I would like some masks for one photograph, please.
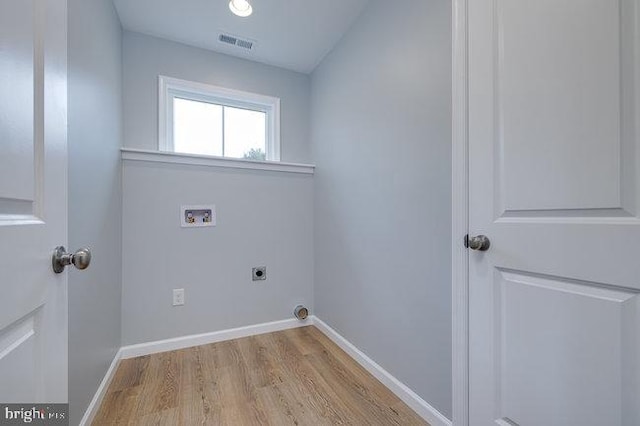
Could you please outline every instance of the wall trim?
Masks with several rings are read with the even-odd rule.
[[[453,72],[452,89],[452,262],[452,386],[453,424],[457,426],[468,426],[469,420],[469,288],[468,251],[463,244],[463,238],[468,232],[469,193],[468,116],[468,0],[452,0],[452,68]]]
[[[310,318],[305,321],[290,319],[266,323],[207,333],[187,336],[133,345],[125,346],[119,349],[82,418],[79,426],[89,426],[93,421],[100,407],[109,386],[114,376],[120,360],[169,351],[234,339],[305,326],[313,324],[313,320]]]
[[[118,351],[83,416],[79,426],[90,426],[98,411],[115,374],[120,360],[218,342],[305,326],[313,325],[337,345],[419,415],[433,426],[451,426],[452,422],[418,395],[379,365],[323,321],[315,316],[311,316],[305,321],[300,321],[296,319],[290,319],[201,334],[187,336],[121,347]]]
[[[309,164],[266,161],[259,161],[221,157],[179,153],[150,150],[146,150],[127,148],[121,148],[122,159],[128,161],[138,161],[154,163],[177,164],[193,166],[200,166],[220,168],[244,169],[303,174],[313,175],[315,171],[315,165]]]
[[[96,392],[86,410],[79,424],[81,426],[90,426],[99,410],[100,407],[103,400],[116,372],[118,364],[121,358],[121,349],[116,352],[116,353],[107,371]]]
[[[284,320],[247,326],[213,332],[180,337],[125,346],[121,348],[121,359],[127,359],[152,354],[170,351],[214,343],[229,340],[256,335],[311,325],[312,321],[301,321],[294,318]]]
[[[436,409],[424,400],[407,386],[388,372],[318,317],[313,316],[313,325],[324,334],[377,379],[432,426],[451,426],[452,422]]]

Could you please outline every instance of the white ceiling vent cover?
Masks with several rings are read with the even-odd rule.
[[[251,51],[255,46],[256,42],[252,40],[245,39],[235,36],[223,33],[221,33],[218,38],[219,42],[223,43],[241,48],[247,50]]]

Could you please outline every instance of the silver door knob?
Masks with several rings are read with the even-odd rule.
[[[52,266],[55,273],[62,273],[66,266],[73,264],[77,269],[82,270],[86,269],[90,265],[91,259],[91,251],[87,248],[81,249],[72,254],[67,253],[65,247],[59,246],[54,251],[52,258]]]
[[[484,235],[480,235],[472,237],[467,236],[465,238],[465,247],[469,248],[473,250],[482,251],[487,251],[490,247],[490,242],[489,238]]]

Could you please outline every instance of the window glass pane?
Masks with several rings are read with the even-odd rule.
[[[224,107],[224,119],[225,123],[224,130],[224,155],[227,157],[252,159],[253,160],[266,160],[266,113],[262,112],[230,107]]]
[[[177,98],[173,99],[173,134],[174,152],[219,156],[223,156],[222,125],[222,106],[214,104]]]

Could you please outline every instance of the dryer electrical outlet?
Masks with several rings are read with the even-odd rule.
[[[262,281],[266,280],[266,275],[267,269],[266,271],[266,266],[259,266],[257,267],[253,267],[252,270],[252,280],[255,281]]]

